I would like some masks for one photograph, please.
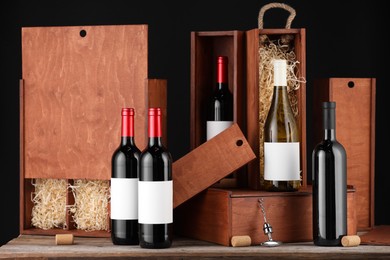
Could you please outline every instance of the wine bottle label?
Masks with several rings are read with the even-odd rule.
[[[173,181],[139,181],[139,204],[138,202],[139,222],[141,224],[164,224],[173,223]]]
[[[111,178],[111,219],[122,220],[134,220],[138,219],[138,178]]]
[[[299,142],[286,143],[278,142],[264,142],[264,179],[274,181],[285,181],[300,180],[300,159]]]
[[[232,126],[233,122],[234,121],[207,121],[207,140],[209,140],[215,136],[231,126]]]

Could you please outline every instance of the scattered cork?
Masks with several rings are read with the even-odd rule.
[[[241,247],[250,246],[251,244],[251,240],[250,236],[246,235],[242,235],[244,236],[233,236],[231,239],[231,243],[233,247]]]
[[[56,246],[57,245],[72,245],[74,242],[74,238],[73,234],[56,234],[55,239]]]
[[[341,240],[341,243],[343,247],[354,247],[359,245],[361,241],[360,237],[357,235],[350,235],[346,236],[343,236]]]

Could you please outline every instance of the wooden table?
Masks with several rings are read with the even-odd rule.
[[[167,249],[144,249],[137,246],[114,246],[109,238],[94,238],[74,237],[74,245],[55,245],[55,236],[22,235],[8,243],[0,247],[0,259],[19,259],[23,258],[42,259],[97,259],[128,258],[189,259],[197,259],[201,258],[212,259],[220,258],[231,259],[257,259],[261,258],[270,259],[374,259],[390,259],[390,246],[378,246],[360,245],[357,247],[318,247],[313,245],[313,243],[295,243],[283,244],[278,247],[270,248],[258,246],[242,247],[228,247],[202,241],[184,238],[175,238],[172,247]]]

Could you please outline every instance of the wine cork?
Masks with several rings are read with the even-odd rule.
[[[73,234],[56,234],[55,239],[56,246],[57,245],[69,245],[73,244],[74,239]]]
[[[251,244],[251,240],[250,236],[246,235],[242,235],[244,236],[233,236],[231,239],[231,243],[233,247],[239,247],[250,246]]]
[[[343,247],[351,247],[358,246],[360,244],[361,240],[359,236],[357,235],[349,235],[347,236],[343,236],[341,240],[341,243]]]

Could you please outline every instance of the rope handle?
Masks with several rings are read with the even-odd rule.
[[[263,21],[264,13],[268,10],[272,8],[279,8],[284,9],[290,13],[290,14],[287,20],[285,28],[288,29],[292,28],[291,27],[291,24],[296,15],[296,13],[295,9],[290,6],[286,4],[280,3],[270,3],[265,5],[260,9],[258,17],[258,27],[259,29],[263,29]]]

